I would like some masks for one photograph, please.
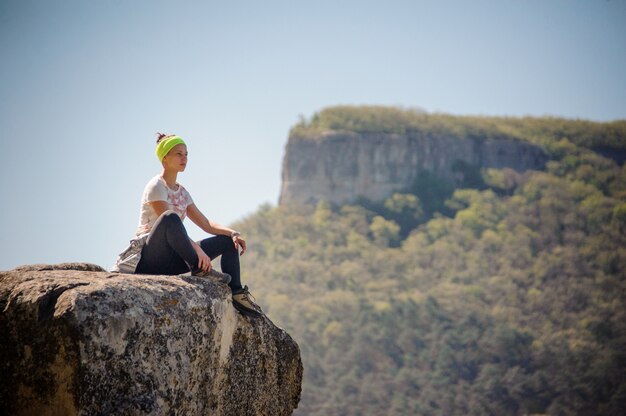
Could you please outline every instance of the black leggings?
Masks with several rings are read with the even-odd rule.
[[[166,211],[157,220],[153,226],[142,252],[141,259],[134,273],[141,274],[175,275],[197,270],[198,266],[198,257],[193,247],[180,217],[174,211]],[[227,236],[220,235],[202,240],[199,245],[211,260],[221,255],[221,267],[223,272],[229,274],[232,279],[229,285],[233,292],[241,289],[239,255],[231,238]]]

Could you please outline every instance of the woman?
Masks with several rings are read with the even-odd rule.
[[[179,136],[158,133],[156,154],[163,167],[162,173],[151,179],[145,187],[142,199],[139,223],[135,238],[128,249],[119,257],[114,270],[142,274],[156,274],[175,275],[191,271],[192,275],[205,277],[213,274],[211,270],[211,260],[221,255],[221,269],[231,277],[225,281],[231,287],[233,304],[238,311],[249,316],[257,316],[261,314],[261,309],[252,299],[247,286],[241,287],[239,256],[244,254],[247,245],[239,232],[208,220],[196,206],[187,190],[177,182],[177,175],[186,169],[188,154],[186,144]],[[183,221],[187,216],[204,231],[215,236],[196,243],[188,237]]]

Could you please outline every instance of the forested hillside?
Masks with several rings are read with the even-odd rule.
[[[626,151],[626,119],[605,123],[549,117],[527,117],[521,118],[509,117],[457,116],[441,113],[428,113],[418,110],[379,106],[337,106],[326,108],[315,114],[308,120],[303,117],[290,131],[290,136],[313,137],[327,130],[350,131],[358,133],[393,133],[402,134],[408,131],[418,131],[424,134],[435,135],[444,135],[461,138],[469,138],[480,140],[498,138],[511,138],[523,140],[548,147],[560,138],[566,138],[574,144],[588,148],[607,148],[617,151]]]
[[[342,206],[265,206],[235,226],[245,232],[250,249],[243,259],[244,278],[270,317],[292,335],[301,346],[305,372],[302,400],[296,415],[611,415],[624,414],[626,403],[626,169],[589,149],[599,146],[616,149],[626,148],[622,122],[604,124],[552,119],[476,119],[483,135],[504,128],[543,146],[551,159],[545,171],[520,174],[510,170],[488,170],[456,190],[424,172],[415,186],[378,203],[368,201]],[[293,129],[307,129],[322,118],[319,114],[316,121],[304,122]],[[454,129],[454,117],[443,116]]]

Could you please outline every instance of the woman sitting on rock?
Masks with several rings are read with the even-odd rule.
[[[163,167],[162,173],[151,179],[144,189],[136,238],[131,241],[131,246],[120,255],[113,270],[127,273],[173,275],[182,274],[190,271],[192,275],[204,277],[217,274],[211,271],[211,260],[221,255],[221,268],[225,274],[223,281],[228,284],[232,292],[233,304],[238,311],[249,316],[259,316],[262,310],[253,301],[247,287],[241,286],[239,256],[244,254],[247,245],[239,232],[216,223],[207,219],[195,204],[187,190],[177,182],[177,174],[185,170],[188,159],[188,152],[185,142],[178,136],[158,133],[156,154]],[[216,236],[207,238],[197,243],[190,239],[183,224],[186,215],[205,232]]]

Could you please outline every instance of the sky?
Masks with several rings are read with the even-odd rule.
[[[175,133],[187,140],[190,162],[178,180],[189,190],[197,206],[209,219],[227,225],[253,214],[262,204],[276,205],[280,194],[282,160],[290,126],[326,107],[343,104],[400,106],[461,115],[553,116],[604,121],[626,119],[626,0],[380,0],[191,1],[127,0],[0,0],[0,194],[3,202],[0,220],[0,271],[35,263],[90,262],[109,268],[136,231],[142,188],[161,168],[154,154],[156,132]],[[189,234],[196,240],[206,236],[187,219]]]

